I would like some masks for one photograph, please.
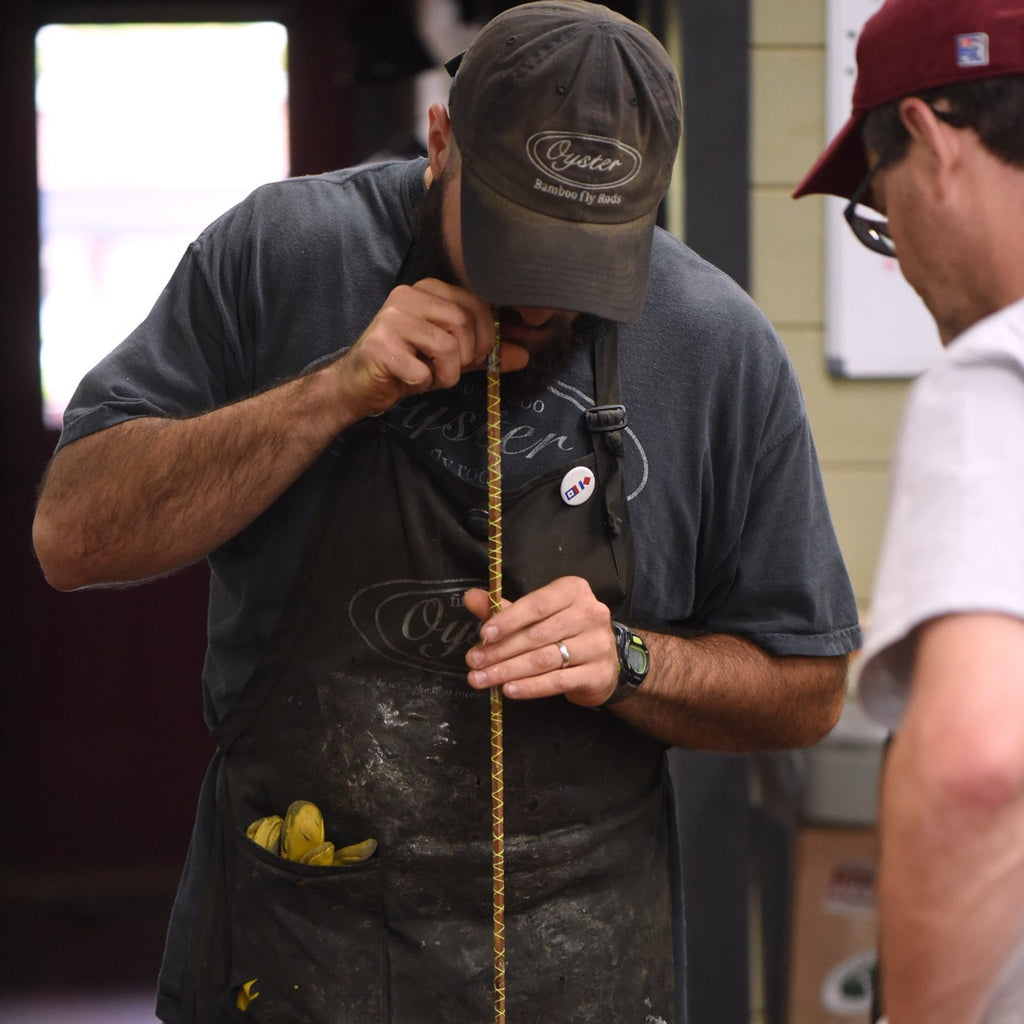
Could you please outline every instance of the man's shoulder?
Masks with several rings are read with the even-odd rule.
[[[750,296],[732,277],[668,232],[659,228],[655,232],[649,276],[649,299],[659,312],[667,312],[673,309],[688,316],[706,316],[716,321],[726,318],[738,320],[758,329],[769,328],[767,317]]]
[[[371,164],[363,164],[313,175],[299,176],[265,184],[256,189],[249,198],[255,204],[263,208],[283,207],[288,209],[317,208],[325,204],[335,207],[358,209],[370,207],[380,208],[410,215],[423,191],[423,160],[395,160]]]
[[[966,364],[997,360],[1024,366],[1024,298],[1015,302],[996,311],[975,323],[952,342],[943,354],[944,360],[951,365]]]
[[[962,410],[969,408],[971,402],[997,402],[1002,395],[1009,405],[1024,407],[1024,309],[1024,300],[1020,300],[976,322],[943,348],[929,367],[912,384],[904,418],[915,423],[931,414],[941,423],[949,416],[948,407],[952,405]]]
[[[688,361],[696,357],[701,361],[736,366],[740,361],[749,366],[768,358],[773,364],[784,358],[784,348],[767,316],[741,286],[727,274],[670,234],[660,229],[656,232],[649,275],[647,299],[640,320],[626,329],[633,336],[640,336],[659,349],[665,357]]]
[[[751,297],[729,276],[676,239],[658,231],[645,306],[640,319],[619,332],[623,388],[635,401],[639,395],[662,394],[661,403],[672,408],[704,409],[711,419],[742,402],[746,416],[771,421],[771,427],[758,435],[763,443],[783,437],[804,421],[805,412],[795,370],[778,333]],[[685,403],[677,400],[682,389],[687,393]]]
[[[208,226],[192,245],[193,252],[203,258],[217,258],[219,254],[256,249],[275,252],[277,258],[333,254],[343,247],[386,238],[406,239],[411,233],[416,207],[424,189],[422,173],[423,161],[413,160],[366,165],[270,182],[256,188],[247,197]]]

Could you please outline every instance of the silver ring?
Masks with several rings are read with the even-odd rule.
[[[563,668],[567,666],[570,659],[570,655],[567,646],[563,643],[557,643],[556,645],[561,656],[562,660],[562,665],[559,667]]]

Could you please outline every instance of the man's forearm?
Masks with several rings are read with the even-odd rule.
[[[50,583],[60,589],[135,581],[172,571],[199,559],[239,532],[266,508],[313,462],[335,435],[358,420],[385,412],[406,395],[455,386],[464,371],[482,367],[495,343],[491,307],[463,289],[429,278],[393,289],[367,329],[344,354],[308,374],[228,406],[188,419],[145,418],[118,425],[70,444],[55,455],[44,483],[32,532],[37,554]],[[501,345],[501,370],[520,370],[529,358],[525,350],[513,344]]]
[[[131,420],[71,443],[55,455],[42,488],[32,534],[38,556],[49,582],[59,589],[138,581],[178,569],[201,558],[254,521],[315,459],[345,423],[339,410],[330,410],[332,380],[320,371],[211,412],[187,419],[144,418]]]
[[[882,848],[879,885],[883,1002],[890,1024],[979,1024],[1001,966],[1019,936],[1018,909],[1024,896],[1020,864],[1013,864],[1024,841],[1019,807],[1014,809],[1016,820],[978,800],[973,807],[955,797],[939,796],[931,782],[909,767],[897,742],[893,747],[887,771],[881,820]]]
[[[965,613],[929,621],[919,632],[909,709],[890,747],[882,788],[879,894],[883,997],[891,1024],[973,1024],[981,1019],[997,976],[1024,931],[1024,664],[1024,624],[1012,617]]]
[[[803,747],[817,741],[834,726],[842,707],[846,682],[847,657],[773,657],[747,640],[729,635],[711,635],[693,639],[642,631],[651,653],[652,673],[632,698],[614,706],[614,710],[634,725],[672,745],[694,749],[738,752]]]

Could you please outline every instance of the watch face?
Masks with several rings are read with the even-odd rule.
[[[646,673],[648,660],[645,652],[638,646],[632,643],[627,648],[626,659],[629,669],[638,676],[642,676]]]
[[[604,704],[612,705],[631,696],[644,681],[650,666],[649,654],[642,638],[621,624],[613,622],[621,668],[617,688]]]

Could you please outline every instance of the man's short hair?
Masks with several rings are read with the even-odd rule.
[[[1007,163],[1024,169],[1024,76],[1012,75],[940,86],[915,94],[933,106],[944,99],[943,109],[947,109],[954,125],[973,128],[983,145],[996,156]],[[863,127],[863,137],[884,166],[898,163],[905,157],[910,137],[899,113],[900,98],[869,111]]]

